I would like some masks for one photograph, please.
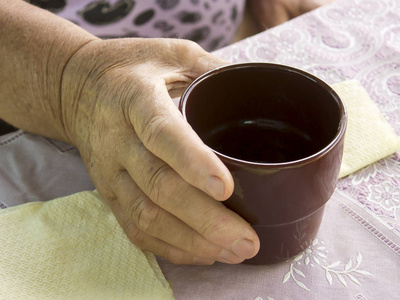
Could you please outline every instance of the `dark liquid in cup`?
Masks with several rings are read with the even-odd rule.
[[[243,120],[237,121],[223,125],[202,136],[204,142],[211,148],[220,153],[234,158],[253,162],[270,163],[278,163],[294,161],[307,157],[319,151],[321,147],[313,141],[311,136],[305,132],[288,124],[289,123],[274,120],[259,119],[255,120]]]

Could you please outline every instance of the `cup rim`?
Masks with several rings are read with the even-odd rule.
[[[340,115],[340,119],[335,137],[331,141],[330,143],[316,153],[297,160],[276,163],[260,162],[256,162],[235,158],[224,154],[215,150],[204,143],[209,148],[219,157],[232,163],[244,165],[275,169],[276,167],[283,168],[298,167],[309,163],[319,159],[328,153],[329,153],[332,148],[341,141],[345,133],[347,126],[347,111],[343,102],[339,96],[330,85],[321,79],[310,73],[300,69],[290,66],[281,64],[260,62],[249,62],[245,63],[235,63],[216,68],[201,75],[192,82],[185,90],[180,98],[178,107],[187,123],[191,124],[187,121],[186,108],[188,97],[191,91],[200,83],[207,78],[228,70],[253,67],[261,67],[270,69],[274,69],[293,72],[305,77],[315,82],[329,92],[337,102],[339,106]]]

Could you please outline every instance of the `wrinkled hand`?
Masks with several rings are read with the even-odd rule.
[[[250,11],[259,27],[259,30],[265,30],[285,22],[300,15],[317,8],[322,5],[334,2],[336,0],[247,0],[248,2]]]
[[[206,52],[192,42],[166,39],[118,39],[105,41],[101,40],[92,41],[80,49],[70,60],[65,69],[62,84],[62,110],[64,126],[71,143],[79,149],[93,182],[101,195],[108,200],[112,210],[131,242],[140,247],[178,264],[211,264],[215,262],[238,263],[255,255],[259,248],[258,238],[249,224],[218,201],[227,199],[233,191],[233,181],[229,172],[219,159],[207,148],[185,121],[171,99],[179,95],[192,80],[204,72],[227,63]]]

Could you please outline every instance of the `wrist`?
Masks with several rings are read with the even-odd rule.
[[[63,69],[61,76],[60,84],[59,111],[62,130],[62,134],[65,136],[65,140],[73,146],[78,147],[80,142],[81,136],[83,132],[82,128],[87,127],[87,123],[90,118],[86,110],[91,110],[89,99],[83,95],[84,93],[85,86],[90,78],[93,69],[89,63],[95,56],[90,54],[91,44],[96,43],[100,39],[91,39],[82,44],[71,56],[66,63]]]

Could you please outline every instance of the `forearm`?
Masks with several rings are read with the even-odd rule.
[[[71,22],[62,19],[53,14],[31,5],[23,1],[15,1],[0,0],[0,118],[19,128],[52,138],[68,141],[64,129],[61,113],[60,90],[63,71],[70,58],[83,46],[96,38]]]

